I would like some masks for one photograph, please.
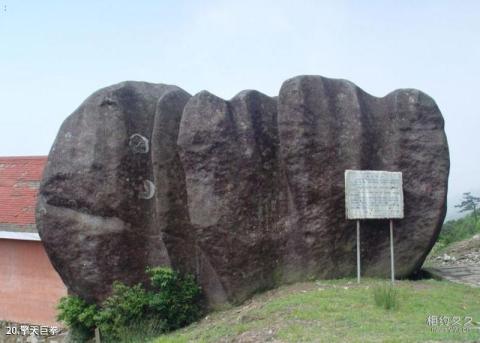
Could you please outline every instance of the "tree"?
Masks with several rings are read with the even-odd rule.
[[[467,192],[463,194],[463,201],[459,204],[454,206],[457,208],[460,208],[460,212],[473,211],[475,226],[477,222],[477,208],[479,207],[480,203],[480,197],[478,197],[472,196],[470,192]]]

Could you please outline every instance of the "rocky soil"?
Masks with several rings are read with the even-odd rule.
[[[439,252],[428,257],[427,263],[438,266],[447,266],[470,265],[476,265],[480,266],[480,234],[478,234],[469,239],[454,243],[447,247],[439,251]]]

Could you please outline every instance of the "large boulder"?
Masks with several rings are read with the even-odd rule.
[[[382,98],[377,98],[368,94],[349,81],[329,79],[317,76],[301,76],[286,81],[281,88],[278,103],[278,125],[281,155],[288,183],[290,209],[287,214],[291,257],[286,257],[286,263],[295,275],[293,279],[303,278],[310,274],[327,278],[353,275],[355,268],[355,231],[353,222],[345,220],[344,173],[345,169],[399,171],[403,172],[405,219],[395,221],[395,260],[397,277],[406,277],[419,268],[436,240],[445,216],[449,165],[449,156],[443,118],[433,99],[418,90],[410,89],[397,90]],[[368,276],[387,276],[390,270],[389,234],[387,221],[369,220],[362,222],[361,253],[363,273]]]
[[[147,265],[170,265],[171,261],[163,237],[165,229],[172,217],[178,217],[179,226],[183,225],[181,212],[176,203],[179,195],[174,187],[178,186],[176,170],[181,168],[176,162],[175,136],[184,106],[191,96],[177,87],[135,82],[125,82],[98,91],[89,97],[63,124],[50,152],[39,194],[37,208],[37,227],[53,265],[64,281],[70,291],[92,301],[102,299],[110,293],[112,281],[121,280],[130,284],[145,279],[144,272]]]
[[[37,222],[40,234],[54,266],[72,293],[98,303],[108,295],[114,279],[131,284],[145,281],[146,266],[169,266],[195,275],[202,287],[208,304],[212,307],[241,302],[255,292],[284,283],[309,279],[354,276],[356,269],[355,236],[354,222],[345,220],[344,171],[350,169],[402,171],[404,181],[405,219],[395,221],[396,277],[405,277],[418,270],[436,240],[445,215],[449,161],[443,118],[434,101],[424,93],[411,89],[397,90],[382,98],[372,97],[350,82],[314,76],[299,76],[286,81],[275,99],[255,91],[243,91],[228,102],[205,91],[192,97],[178,87],[136,82],[126,82],[102,89],[88,98],[63,124],[50,153],[38,199]],[[362,221],[362,274],[370,276],[388,276],[390,271],[388,221]]]

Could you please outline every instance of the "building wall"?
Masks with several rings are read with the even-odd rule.
[[[56,305],[59,299],[67,294],[66,287],[52,266],[44,249],[42,242],[4,239],[0,239],[0,320],[41,325],[58,325],[55,319],[56,313]]]

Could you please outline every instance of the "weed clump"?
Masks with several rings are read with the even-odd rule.
[[[373,293],[374,299],[376,306],[381,307],[387,310],[393,310],[398,308],[399,303],[398,296],[398,292],[396,288],[392,284],[388,283],[382,283],[384,284],[376,285],[373,289]]]

